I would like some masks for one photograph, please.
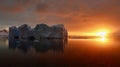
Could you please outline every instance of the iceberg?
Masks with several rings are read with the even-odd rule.
[[[67,39],[68,36],[67,29],[66,30],[63,24],[59,24],[51,26],[49,26],[46,24],[38,24],[34,27],[36,28],[32,28],[26,24],[24,24],[18,27],[14,27],[16,26],[9,27],[9,38],[12,39],[16,38],[21,39],[28,39],[33,40],[33,39],[37,40],[42,39],[47,39],[45,38],[50,39]]]

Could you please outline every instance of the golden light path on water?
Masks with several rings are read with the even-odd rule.
[[[110,47],[110,44],[113,42],[109,39],[111,38],[108,38],[110,31],[106,29],[102,29],[102,30],[95,32],[95,35],[99,37],[95,39],[97,45],[99,46]],[[112,45],[111,44],[111,46],[112,46]]]
[[[104,45],[109,43],[109,41],[110,43],[109,38],[105,37],[102,37],[97,39],[96,38],[97,42],[104,44]]]
[[[101,42],[106,42],[108,40],[104,37],[103,37],[101,38],[100,39]]]

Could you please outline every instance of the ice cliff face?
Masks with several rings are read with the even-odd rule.
[[[29,37],[32,37],[33,36],[33,32],[31,28],[31,27],[26,24],[24,24],[18,27],[19,33],[19,38],[21,39],[25,39]]]
[[[44,24],[38,24],[40,25],[36,25],[36,27],[34,29],[34,35],[36,39],[43,38],[67,38],[67,31],[64,26],[65,25],[61,24],[50,26],[50,27]],[[36,36],[36,34],[37,34],[37,35]]]
[[[26,24],[24,24],[18,27],[18,28],[14,26],[9,28],[9,38],[13,38],[11,39],[15,38],[22,39],[36,39],[37,40],[45,38],[51,38],[49,39],[53,38],[56,39],[54,38],[63,39],[67,39],[68,35],[67,31],[64,26],[63,24],[53,25],[54,26],[49,26],[45,24],[37,24],[35,28],[32,29],[31,27]]]
[[[5,29],[1,30],[0,31],[0,36],[8,36],[8,31]]]
[[[19,35],[19,31],[17,27],[15,26],[11,26],[13,27],[9,27],[9,38],[11,39],[15,39],[13,38],[18,39]]]

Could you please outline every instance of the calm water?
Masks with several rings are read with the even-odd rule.
[[[77,39],[59,40],[49,40],[31,41],[9,41],[6,39],[2,38],[1,40],[0,38],[0,66],[4,67],[8,66],[9,67],[120,67],[120,44],[119,40],[108,40],[104,38],[98,39]]]

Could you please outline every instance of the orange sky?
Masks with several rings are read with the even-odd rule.
[[[44,23],[49,25],[58,24],[64,24],[66,28],[67,28],[70,35],[78,35],[92,33],[97,31],[95,30],[106,29],[110,32],[112,32],[119,31],[120,25],[119,27],[120,23],[119,24],[120,20],[120,7],[119,9],[120,4],[120,0],[0,0],[0,28],[2,28],[11,26],[15,25],[17,26],[26,23],[32,26],[34,26],[37,24]]]

